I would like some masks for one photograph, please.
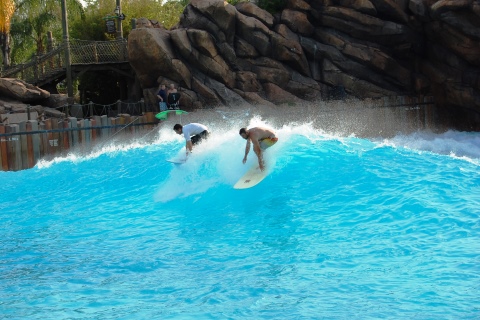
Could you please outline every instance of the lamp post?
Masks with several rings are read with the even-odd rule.
[[[123,34],[122,21],[124,18],[124,17],[121,10],[121,0],[116,0],[116,7],[114,11],[117,17],[117,34],[116,38],[119,39],[123,39]]]

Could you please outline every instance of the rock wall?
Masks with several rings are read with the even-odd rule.
[[[169,30],[144,22],[130,33],[128,41],[129,59],[144,90],[145,99],[153,99],[158,83],[174,83],[181,87],[183,108],[194,108],[246,103],[261,104],[307,101],[330,98],[338,92],[359,98],[375,98],[394,95],[433,95],[439,112],[450,125],[464,130],[480,130],[480,0],[288,0],[286,9],[274,16],[247,1],[233,6],[221,0],[192,0],[183,13],[177,26]]]
[[[23,122],[27,120],[30,115],[31,120],[49,118],[66,118],[65,114],[55,109],[68,104],[68,99],[66,95],[52,94],[36,86],[29,84],[22,80],[11,78],[0,78],[0,124],[13,124]],[[29,110],[31,114],[28,114]]]

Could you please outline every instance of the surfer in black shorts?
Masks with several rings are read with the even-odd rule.
[[[265,169],[263,157],[263,151],[269,147],[275,144],[278,140],[276,136],[275,132],[270,129],[261,127],[255,127],[250,129],[242,128],[240,129],[239,133],[243,138],[247,140],[245,152],[245,155],[243,159],[243,163],[245,164],[247,160],[247,156],[250,150],[250,143],[253,143],[253,149],[257,156],[260,170],[262,171]]]
[[[208,127],[202,124],[196,123],[191,123],[184,126],[176,123],[173,129],[178,135],[183,135],[186,141],[186,153],[187,155],[192,152],[193,145],[197,144],[201,141],[207,139],[209,135]]]

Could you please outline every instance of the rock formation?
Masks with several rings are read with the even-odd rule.
[[[55,94],[51,94],[47,91],[18,79],[4,78],[0,78],[0,123],[15,123],[27,120],[28,106],[30,106],[30,111],[35,113],[35,119],[45,117],[62,118],[66,117],[65,113],[58,111],[57,109],[68,104],[68,99],[66,95]]]
[[[36,101],[49,98],[51,93],[33,85],[29,84],[22,80],[5,78],[0,78],[0,94],[23,102],[27,102]]]
[[[233,6],[221,0],[192,0],[183,12],[179,24],[171,30],[144,24],[131,32],[128,41],[129,59],[144,90],[145,97],[153,97],[159,82],[174,83],[181,87],[183,108],[189,108],[248,103],[277,103],[324,99],[339,91],[358,98],[373,98],[396,95],[433,95],[438,109],[455,124],[462,124],[461,129],[480,130],[480,0],[288,0],[286,9],[274,16],[249,2],[242,2]]]

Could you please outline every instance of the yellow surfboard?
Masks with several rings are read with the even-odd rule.
[[[250,188],[260,183],[267,175],[267,170],[261,171],[258,166],[258,164],[254,164],[239,180],[234,186],[234,189],[245,189]]]

